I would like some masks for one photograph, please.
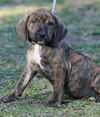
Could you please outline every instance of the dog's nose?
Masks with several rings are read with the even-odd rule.
[[[42,31],[37,34],[42,38],[46,37],[45,36],[45,32],[42,32]]]

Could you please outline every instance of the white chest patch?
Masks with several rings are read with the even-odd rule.
[[[33,55],[33,59],[35,63],[39,65],[42,70],[43,68],[43,66],[41,64],[41,55],[40,57],[41,46],[37,44],[33,47],[35,47]]]

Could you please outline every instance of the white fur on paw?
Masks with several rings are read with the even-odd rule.
[[[96,101],[96,99],[97,98],[93,97],[88,98],[93,101]]]

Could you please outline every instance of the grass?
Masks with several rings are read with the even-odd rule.
[[[89,43],[91,44],[87,43],[89,44],[83,44],[79,45],[81,44],[74,45],[74,49],[75,48],[80,50],[85,49],[83,50],[89,53],[95,54],[99,54],[100,50],[99,47],[100,43]],[[87,49],[86,50],[86,48],[87,48]],[[92,48],[92,49],[91,50],[91,48]]]
[[[15,86],[15,85],[19,78],[24,66],[26,61],[25,57],[25,53],[27,49],[28,48],[26,43],[25,43],[17,37],[14,31],[14,27],[17,22],[26,14],[37,8],[41,7],[45,7],[49,9],[51,9],[51,4],[52,4],[50,0],[47,1],[41,0],[0,0],[0,96],[8,94]],[[26,89],[22,97],[23,98],[20,98],[14,102],[6,104],[0,104],[0,117],[99,117],[100,115],[100,103],[96,103],[91,101],[87,99],[77,100],[71,99],[73,98],[67,97],[67,98],[71,102],[61,105],[57,107],[51,107],[47,105],[46,106],[46,101],[50,99],[52,95],[52,86],[46,80],[42,78],[38,78],[37,80],[32,81]],[[98,0],[87,0],[88,3],[84,2],[80,0],[76,0],[76,2],[71,2],[68,0],[63,0],[62,2],[59,0],[57,2],[57,8],[56,13],[63,21],[67,27],[69,31],[68,35],[70,35],[73,37],[77,36],[82,38],[76,40],[75,44],[71,45],[75,48],[87,54],[94,55],[94,61],[100,64],[100,20],[99,22],[100,16],[99,12],[100,10],[100,1]],[[72,37],[70,40],[71,41],[74,40]],[[80,44],[78,40],[80,40]],[[41,75],[38,76],[42,77]]]

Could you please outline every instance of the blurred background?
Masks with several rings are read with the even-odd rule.
[[[27,48],[28,48],[26,43],[19,39],[16,35],[14,29],[15,25],[22,17],[28,13],[29,13],[36,9],[41,7],[49,9],[51,12],[52,8],[52,4],[53,0],[0,0],[0,96],[3,95],[8,94],[8,93],[15,85],[18,80],[21,73],[26,62],[25,57],[26,52]],[[64,23],[68,29],[67,40],[66,40],[69,45],[90,57],[90,58],[98,64],[100,64],[100,0],[57,0],[55,13]],[[47,93],[52,89],[49,83],[48,82],[44,80],[40,80],[38,81],[34,81],[34,86],[30,84],[28,88],[25,91],[25,93],[22,100],[21,99],[12,106],[10,103],[9,108],[6,107],[6,105],[0,105],[0,117],[27,117],[31,117],[33,116],[29,113],[34,113],[38,117],[41,112],[45,112],[45,108],[42,104],[38,105],[35,101],[36,104],[30,103],[33,102],[33,98],[29,96],[34,95],[34,99],[45,99],[50,98],[51,94]],[[100,105],[82,101],[84,102],[77,101],[77,105],[75,101],[75,103],[70,105],[70,106],[67,110],[61,109],[61,110],[46,108],[48,112],[48,113],[52,115],[49,117],[58,116],[62,116],[63,112],[67,112],[70,116],[68,117],[77,117],[80,115],[84,117],[87,117],[91,115],[91,117],[99,117],[100,113]],[[42,92],[46,92],[46,94],[42,94]],[[30,97],[30,102],[27,97]],[[27,106],[24,104],[27,103]],[[38,93],[42,95],[38,95],[38,94]],[[91,108],[94,107],[94,109]],[[85,106],[85,111],[84,109]],[[39,113],[38,115],[36,114]],[[49,116],[44,116],[47,117]],[[18,115],[19,112],[19,116]]]

